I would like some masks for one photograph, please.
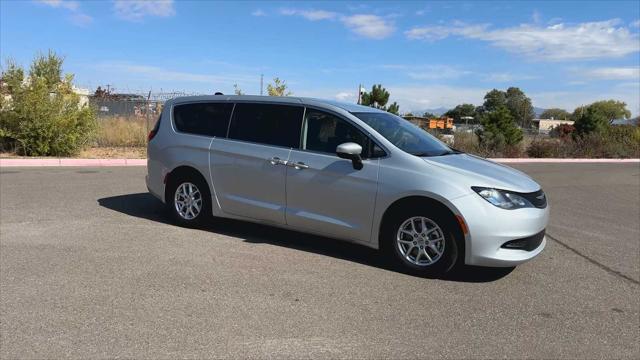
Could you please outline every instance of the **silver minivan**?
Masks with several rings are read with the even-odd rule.
[[[519,265],[538,255],[546,245],[545,232],[549,215],[547,200],[540,186],[524,173],[479,157],[454,150],[423,130],[398,116],[370,107],[308,98],[216,95],[177,98],[167,102],[160,118],[149,135],[147,187],[151,193],[165,203],[171,215],[179,225],[193,226],[220,217],[246,220],[349,241],[384,251],[390,259],[410,272],[426,275],[443,274],[458,264],[498,267]]]

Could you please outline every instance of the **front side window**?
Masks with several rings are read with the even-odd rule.
[[[234,113],[229,132],[229,138],[277,146],[298,148],[300,140],[300,132],[303,113],[303,108],[296,106],[272,104],[260,104],[238,103],[235,108]]]
[[[348,142],[353,142],[361,145],[363,150],[361,156],[367,158],[384,156],[384,151],[376,145],[361,131],[344,120],[334,115],[324,112],[307,108],[303,128],[302,145],[301,149],[330,154],[336,154],[336,149],[338,145]]]
[[[455,153],[456,152],[424,130],[404,119],[390,113],[376,112],[354,112],[353,114],[375,130],[386,139],[402,150],[410,154],[418,156],[437,156]]]
[[[181,132],[192,134],[207,136],[225,137],[233,107],[232,103],[193,103],[174,106],[173,111],[174,122],[176,129]]]

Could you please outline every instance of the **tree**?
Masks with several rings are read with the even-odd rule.
[[[428,119],[436,118],[439,117],[434,114],[427,111],[428,112],[426,112],[421,116]]]
[[[608,123],[611,124],[614,120],[623,118],[627,119],[631,117],[630,111],[626,109],[626,103],[621,101],[611,100],[603,100],[592,103],[589,107],[595,112],[607,119]]]
[[[362,97],[361,104],[364,105],[384,110],[397,115],[399,112],[399,105],[395,102],[386,107],[390,96],[390,94],[381,84],[377,84],[372,86],[371,92],[363,92]]]
[[[269,96],[288,96],[292,95],[292,92],[288,90],[288,87],[284,80],[281,80],[277,77],[273,79],[273,85],[268,83],[267,88],[267,92]]]
[[[363,92],[362,97],[361,104],[372,107],[381,109],[385,107],[389,99],[390,93],[384,88],[383,88],[381,84],[377,84],[372,86],[371,92]]]
[[[443,115],[453,118],[455,123],[462,123],[466,122],[461,117],[470,117],[477,118],[476,107],[471,104],[460,104],[454,108],[449,110]]]
[[[509,110],[506,106],[500,106],[492,111],[488,112],[484,115],[482,120],[483,130],[478,131],[480,143],[488,148],[495,150],[502,150],[506,146],[512,146],[518,144],[523,138],[522,130],[517,127]]]
[[[493,111],[502,106],[506,106],[506,93],[497,89],[493,89],[486,94],[484,98],[483,110],[488,112]]]
[[[587,106],[582,106],[575,109],[572,117],[575,121],[575,125],[576,133],[579,135],[587,134],[593,132],[602,132],[609,128],[613,120],[621,118],[629,118],[631,115],[630,111],[626,109],[626,103],[613,100],[604,100],[595,102]]]
[[[394,103],[390,104],[388,108],[384,109],[385,110],[390,113],[397,115],[399,114],[399,106],[396,102],[392,102]]]
[[[237,95],[244,95],[244,94],[240,88],[239,88],[238,84],[234,84],[233,86],[234,88],[234,94]]]
[[[6,88],[7,94],[1,97],[0,110],[0,140],[16,147],[20,154],[32,156],[66,156],[76,152],[91,139],[96,126],[94,110],[87,106],[79,106],[80,98],[73,90],[73,75],[69,74],[62,76],[63,59],[51,51],[46,55],[38,55],[33,61],[28,76],[24,78],[24,70],[15,64],[9,63],[6,71],[2,73],[2,82],[7,84]]]
[[[415,115],[411,112],[407,112],[409,113],[405,113],[404,116],[405,117],[415,117]]]
[[[494,111],[500,107],[505,106],[509,111],[513,119],[523,128],[530,127],[534,116],[534,111],[531,100],[527,97],[523,91],[516,87],[509,87],[506,92],[504,91],[494,89],[488,92],[484,97],[485,101],[482,107],[478,113],[490,112]]]
[[[523,128],[530,128],[535,114],[531,100],[517,87],[509,87],[506,92],[506,105],[515,121]]]
[[[549,108],[551,109],[546,109],[540,116],[541,119],[548,119],[565,120],[570,119],[572,115],[570,113],[563,109],[557,108]]]

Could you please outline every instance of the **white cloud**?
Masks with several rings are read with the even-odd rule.
[[[532,14],[532,21],[537,24],[541,22],[541,14],[538,10],[534,10],[534,12]]]
[[[37,2],[50,7],[55,8],[64,9],[70,13],[69,19],[70,19],[72,23],[78,26],[84,26],[88,25],[93,22],[93,18],[80,10],[80,4],[78,1],[68,0],[37,0]]]
[[[352,93],[344,91],[342,92],[340,92],[334,95],[334,98],[339,101],[344,101],[344,102],[356,100],[356,92],[352,92]]]
[[[383,39],[391,35],[395,31],[395,27],[387,20],[395,16],[393,14],[386,17],[382,17],[377,15],[367,14],[361,14],[345,15],[333,12],[322,10],[303,10],[297,9],[285,8],[280,10],[280,15],[291,16],[300,16],[310,21],[333,20],[339,19],[349,30],[363,37],[374,39]]]
[[[526,75],[515,74],[508,72],[501,72],[497,73],[490,73],[483,76],[483,80],[490,82],[512,82],[516,81],[536,79],[536,76]]]
[[[455,36],[486,41],[497,47],[532,58],[553,61],[619,57],[640,51],[640,36],[636,33],[631,33],[627,27],[619,26],[621,20],[614,19],[605,21],[580,23],[575,25],[557,24],[545,27],[537,25],[524,24],[516,27],[497,29],[492,29],[487,25],[472,25],[456,22],[449,26],[434,26],[414,27],[404,33],[410,39],[417,39],[431,41],[440,40],[451,36]]]
[[[427,80],[446,79],[450,79],[459,78],[463,76],[472,74],[472,71],[463,70],[447,65],[424,65],[422,66],[412,66],[410,71],[407,74],[410,78],[418,80]]]
[[[268,15],[263,11],[264,10],[259,9],[252,11],[251,15],[254,16],[259,17]]]
[[[311,21],[328,20],[335,19],[339,15],[336,13],[323,10],[308,10],[286,9],[281,9],[280,14],[288,16],[300,16],[306,19]]]
[[[630,25],[632,27],[640,27],[640,20],[638,20],[631,22]]]
[[[171,70],[155,66],[147,65],[143,65],[126,62],[103,62],[93,66],[95,69],[110,72],[114,72],[122,74],[127,74],[128,77],[148,80],[170,82],[199,83],[206,83],[212,86],[217,85],[252,82],[256,81],[256,77],[242,74],[236,75],[225,73],[224,75],[218,74],[205,74]]]
[[[69,10],[74,11],[79,9],[79,5],[78,1],[68,0],[37,0],[37,2],[56,8],[63,8]]]
[[[90,16],[86,14],[79,12],[77,12],[71,15],[71,21],[76,25],[81,26],[85,26],[90,24],[93,22],[93,18]]]
[[[605,67],[601,68],[597,68],[582,70],[576,70],[576,75],[586,77],[590,79],[615,80],[636,80],[640,82],[640,68],[636,67]]]
[[[148,16],[163,17],[169,17],[175,15],[174,0],[114,0],[114,9],[116,16],[122,19],[130,21],[139,21]]]
[[[391,35],[395,30],[394,26],[382,17],[376,15],[362,14],[357,14],[355,15],[345,16],[340,20],[351,30],[361,36],[373,39],[383,39]]]

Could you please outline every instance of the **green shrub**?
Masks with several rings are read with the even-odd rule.
[[[2,88],[0,108],[0,135],[4,148],[8,145],[14,147],[19,154],[31,156],[66,156],[75,154],[92,139],[96,125],[94,110],[87,106],[79,106],[80,98],[73,91],[72,85],[73,75],[62,76],[62,59],[50,51],[47,56],[39,55],[35,58],[29,72],[29,76],[25,77],[23,69],[9,62],[7,71],[2,73],[2,81],[5,85]]]
[[[573,138],[567,138],[566,140],[556,139],[542,139],[532,141],[527,148],[527,156],[532,157],[549,158],[547,157],[562,158],[568,157],[585,158],[636,158],[640,157],[640,128],[632,126],[611,126],[599,132],[594,132]]]
[[[499,106],[498,108],[485,114],[481,121],[484,129],[477,131],[477,133],[481,147],[485,148],[488,150],[501,152],[506,151],[510,151],[515,148],[523,140],[523,132],[516,125],[508,109],[504,106]]]

